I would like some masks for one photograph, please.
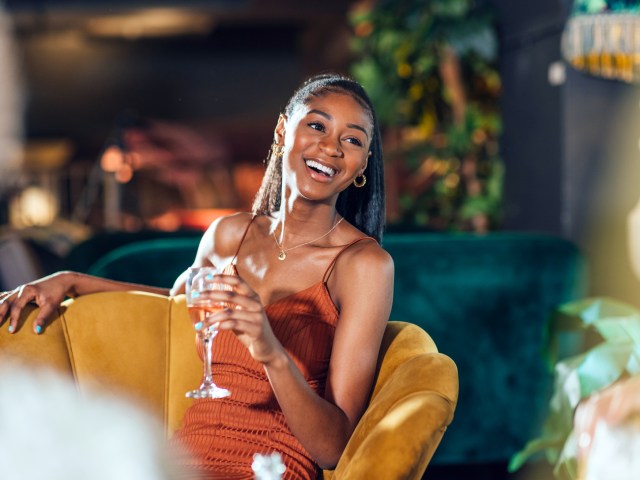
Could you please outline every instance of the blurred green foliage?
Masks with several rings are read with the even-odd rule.
[[[382,0],[360,4],[350,13],[354,34],[352,48],[356,59],[352,66],[352,75],[365,86],[375,106],[383,132],[389,182],[396,182],[389,191],[398,198],[389,198],[389,223],[411,225],[439,230],[466,230],[485,231],[499,226],[502,212],[503,168],[498,143],[501,127],[499,104],[501,81],[497,69],[497,41],[493,16],[485,3],[469,0]]]
[[[545,357],[554,374],[554,390],[549,405],[549,411],[540,436],[529,441],[526,446],[511,459],[509,469],[513,473],[533,457],[542,453],[552,466],[556,480],[576,480],[578,471],[577,456],[577,441],[573,427],[574,414],[579,402],[590,395],[607,387],[619,380],[640,374],[640,311],[635,307],[611,298],[588,298],[563,304],[558,308],[549,324]],[[572,338],[574,343],[569,354],[561,352],[562,343],[567,344],[567,338]]]

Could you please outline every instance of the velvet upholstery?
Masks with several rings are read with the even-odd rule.
[[[23,312],[16,334],[12,336],[8,333],[6,323],[0,330],[0,361],[4,362],[8,359],[16,360],[28,366],[40,367],[45,365],[60,373],[72,375],[71,361],[66,344],[63,323],[58,321],[51,324],[47,329],[47,340],[43,342],[39,341],[36,335],[31,334],[30,326],[36,314],[36,309],[28,305]],[[62,312],[66,309],[62,306],[58,311]],[[23,333],[22,330],[30,330]]]
[[[190,401],[183,394],[201,381],[202,365],[196,354],[193,328],[188,318],[183,295],[173,298],[139,292],[111,292],[88,295],[64,302],[57,316],[39,337],[31,332],[31,325],[36,313],[32,308],[26,311],[16,335],[9,335],[5,328],[0,329],[0,356],[21,359],[40,366],[47,364],[75,378],[81,390],[96,388],[128,397],[165,422],[168,436],[178,427]],[[456,366],[450,358],[438,352],[434,342],[421,328],[409,323],[389,322],[385,333],[377,367],[375,384],[369,405],[334,471],[325,471],[325,478],[334,480],[379,478],[392,479],[420,479],[453,416],[457,400],[458,379]]]
[[[455,427],[444,437],[433,463],[447,464],[505,462],[539,432],[546,414],[553,379],[542,357],[547,319],[557,305],[584,295],[584,259],[574,244],[560,238],[540,234],[494,233],[485,236],[464,234],[432,235],[409,234],[388,236],[383,244],[393,257],[396,270],[394,300],[391,318],[414,323],[428,331],[440,349],[454,360],[460,372],[460,399],[456,412]]]
[[[174,239],[150,239],[121,246],[108,253],[91,264],[87,272],[94,275],[115,280],[132,282],[140,284],[170,288],[179,274],[192,264],[199,242],[199,238],[176,238]]]
[[[157,240],[169,241],[178,240],[178,244],[186,239],[197,245],[203,233],[202,230],[182,229],[177,231],[171,232],[152,230],[143,230],[134,232],[112,231],[104,231],[95,233],[84,241],[74,246],[64,258],[58,268],[63,269],[82,272],[87,272],[90,267],[99,262],[103,263],[105,257],[118,248],[144,241]],[[147,263],[145,271],[149,269],[149,263]],[[160,268],[153,268],[154,272]],[[191,263],[191,258],[187,263]]]
[[[547,318],[556,306],[585,294],[584,258],[572,242],[557,237],[531,233],[496,232],[486,235],[426,233],[386,234],[382,245],[393,257],[396,269],[392,319],[414,323],[430,333],[440,348],[453,358],[460,371],[460,401],[456,411],[455,427],[443,440],[432,463],[451,464],[505,462],[531,438],[539,434],[546,412],[551,379],[541,355]],[[143,241],[122,246],[112,251],[108,257],[88,267],[88,272],[111,278],[170,287],[175,277],[192,262],[199,241],[194,238]]]
[[[324,479],[420,479],[433,455],[447,427],[452,421],[458,395],[457,368],[450,358],[438,352],[434,342],[420,327],[404,322],[389,322],[384,337],[379,358],[375,383],[369,405],[346,447],[339,464],[334,472],[325,472]]]

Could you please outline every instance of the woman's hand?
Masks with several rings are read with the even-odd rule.
[[[21,313],[27,304],[34,303],[40,308],[33,324],[33,330],[37,335],[42,332],[47,321],[52,316],[71,288],[70,272],[60,272],[35,281],[22,285],[11,291],[0,293],[0,325],[8,318],[8,332],[15,333]]]
[[[273,333],[259,296],[241,278],[231,275],[219,275],[215,278],[230,289],[220,290],[211,295],[212,299],[229,304],[229,307],[213,315],[210,320],[210,324],[221,330],[232,330],[240,341],[245,345],[253,358],[257,361],[267,365],[282,357],[285,353],[284,349]]]

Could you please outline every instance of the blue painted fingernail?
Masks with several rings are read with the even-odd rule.
[[[42,327],[41,325],[37,325],[35,329],[36,333],[39,334],[42,332]]]
[[[194,325],[194,326],[197,331],[200,331],[203,327],[203,322],[199,322]]]
[[[8,328],[8,332],[11,333],[13,333],[14,329],[14,326],[12,325],[11,324]]]

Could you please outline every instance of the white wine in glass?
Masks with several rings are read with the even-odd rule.
[[[215,291],[226,290],[225,285],[214,281],[215,276],[223,272],[215,267],[191,267],[188,273],[186,288],[186,302],[190,317],[196,330],[197,337],[201,340],[204,350],[204,374],[202,383],[200,387],[185,394],[190,398],[221,398],[229,396],[231,392],[216,385],[213,380],[211,367],[212,361],[212,343],[218,331],[212,326],[208,326],[208,319],[217,312],[227,307],[227,303],[214,300],[210,297]]]

